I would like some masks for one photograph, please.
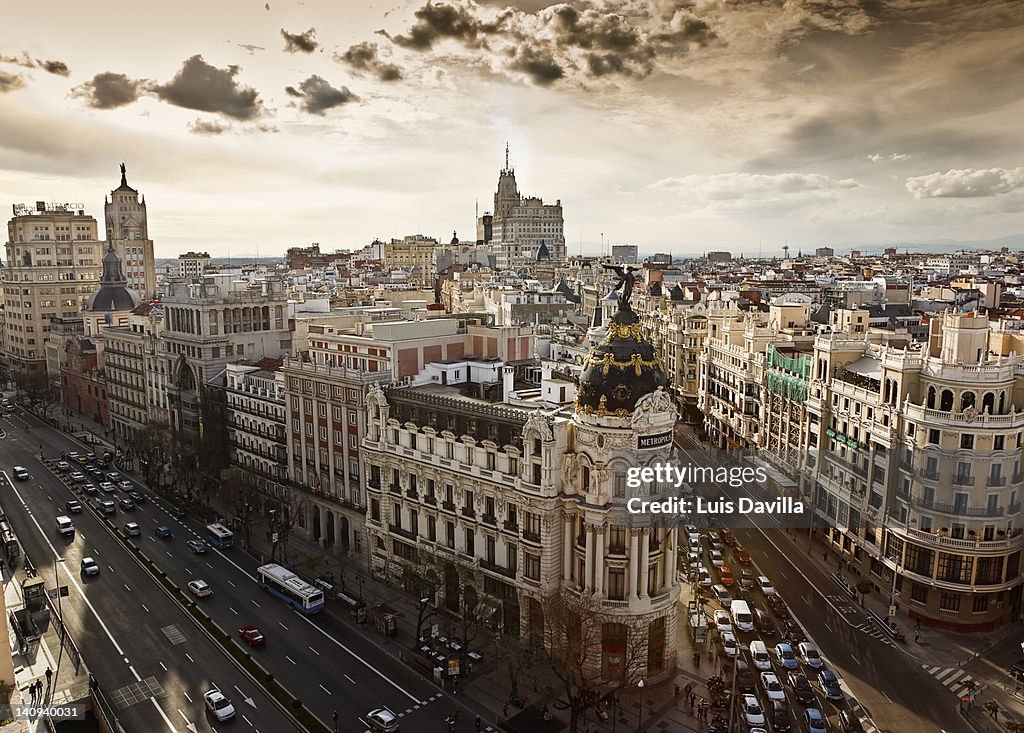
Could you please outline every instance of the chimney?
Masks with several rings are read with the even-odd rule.
[[[503,391],[503,400],[505,403],[509,403],[514,389],[514,367],[506,365],[502,367]]]

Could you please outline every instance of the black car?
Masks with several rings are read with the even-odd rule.
[[[144,504],[147,500],[146,496],[140,492],[135,490],[132,490],[127,493],[134,501],[137,504]]]
[[[762,609],[758,608],[754,610],[755,627],[762,637],[771,637],[775,636],[777,632],[777,628],[769,613]]]
[[[839,712],[838,716],[838,720],[840,728],[843,733],[865,733],[865,729],[857,716],[853,713],[844,710]]]
[[[812,705],[816,703],[816,698],[813,688],[804,674],[791,674],[790,678],[794,691],[794,695],[797,701],[805,705]]]
[[[806,637],[798,623],[792,619],[788,619],[783,622],[783,633],[785,637],[789,639],[791,644],[795,645],[803,641],[806,641]]]
[[[745,662],[739,661],[736,665],[736,682],[738,689],[745,693],[754,692],[755,688],[755,683],[753,674]]]
[[[770,717],[773,731],[789,731],[792,727],[792,718],[788,704],[780,700],[773,700],[770,710]]]
[[[70,513],[80,513],[83,511],[81,503],[77,500],[70,500],[66,502],[66,510]]]
[[[790,614],[788,608],[781,598],[777,595],[768,598],[768,601],[774,613],[781,619],[790,619]]]

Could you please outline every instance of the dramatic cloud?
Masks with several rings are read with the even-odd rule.
[[[297,34],[288,33],[283,27],[280,31],[285,41],[285,51],[289,53],[294,53],[298,52],[307,53],[312,53],[320,46],[316,39],[316,27],[312,27],[303,33]]]
[[[526,74],[534,83],[544,86],[549,85],[565,76],[565,71],[548,51],[524,46],[520,50],[513,62],[509,65],[510,69]]]
[[[26,68],[40,68],[49,73],[61,76],[69,76],[70,70],[66,63],[58,60],[53,60],[33,59],[24,51],[20,57],[0,55],[0,63],[12,64]]]
[[[347,87],[335,88],[327,81],[316,75],[312,75],[300,84],[298,89],[291,86],[286,87],[285,92],[291,96],[301,100],[301,108],[310,113],[320,115],[324,115],[328,110],[359,99]]]
[[[461,7],[444,3],[429,3],[415,12],[416,22],[405,35],[397,35],[392,39],[397,45],[416,50],[423,51],[431,49],[437,41],[447,38],[458,40],[468,44],[475,42],[482,33],[497,31],[497,26],[482,24],[469,7]]]
[[[232,126],[212,120],[204,120],[199,118],[192,122],[188,123],[188,128],[191,133],[202,136],[215,136],[220,135],[230,130]]]
[[[382,81],[396,81],[402,78],[401,71],[397,65],[382,62],[379,57],[379,46],[375,43],[364,42],[352,46],[343,54],[334,54],[333,58],[340,63],[346,64],[352,68],[357,70],[375,74]]]
[[[20,75],[7,73],[0,70],[0,93],[5,93],[24,87],[24,80]]]
[[[235,64],[223,69],[208,65],[198,53],[185,61],[181,69],[169,83],[152,87],[152,91],[162,100],[174,105],[200,111],[219,113],[238,120],[249,120],[259,117],[263,112],[263,107],[257,91],[239,84],[234,78],[241,69]]]
[[[112,72],[103,72],[95,75],[93,79],[75,88],[72,93],[73,97],[84,99],[88,106],[99,109],[114,109],[135,102],[147,88],[148,84],[145,80],[130,79],[124,74]]]
[[[968,169],[950,169],[944,173],[938,172],[923,176],[907,178],[906,189],[918,199],[947,197],[954,198],[989,197],[1024,189],[1024,168],[1018,167],[1013,169],[993,168],[980,170]]]

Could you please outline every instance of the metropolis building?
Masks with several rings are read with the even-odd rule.
[[[627,469],[665,456],[649,447],[668,446],[676,418],[662,361],[646,339],[626,297],[621,302],[584,363],[573,407],[530,401],[515,386],[516,373],[530,364],[501,363],[470,357],[431,364],[434,378],[401,386],[370,386],[367,398],[367,432],[362,444],[368,502],[366,525],[372,571],[458,616],[470,615],[533,644],[552,644],[552,630],[544,624],[552,597],[595,613],[589,626],[600,630],[586,661],[608,681],[661,680],[675,669],[678,584],[676,577],[677,533],[674,525],[657,526],[627,512]]]

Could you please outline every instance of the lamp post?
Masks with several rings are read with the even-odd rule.
[[[637,729],[637,733],[641,732],[642,725],[643,709],[643,692],[645,685],[645,681],[641,678],[638,683],[637,687],[638,686],[640,694],[640,701],[639,712]]]

